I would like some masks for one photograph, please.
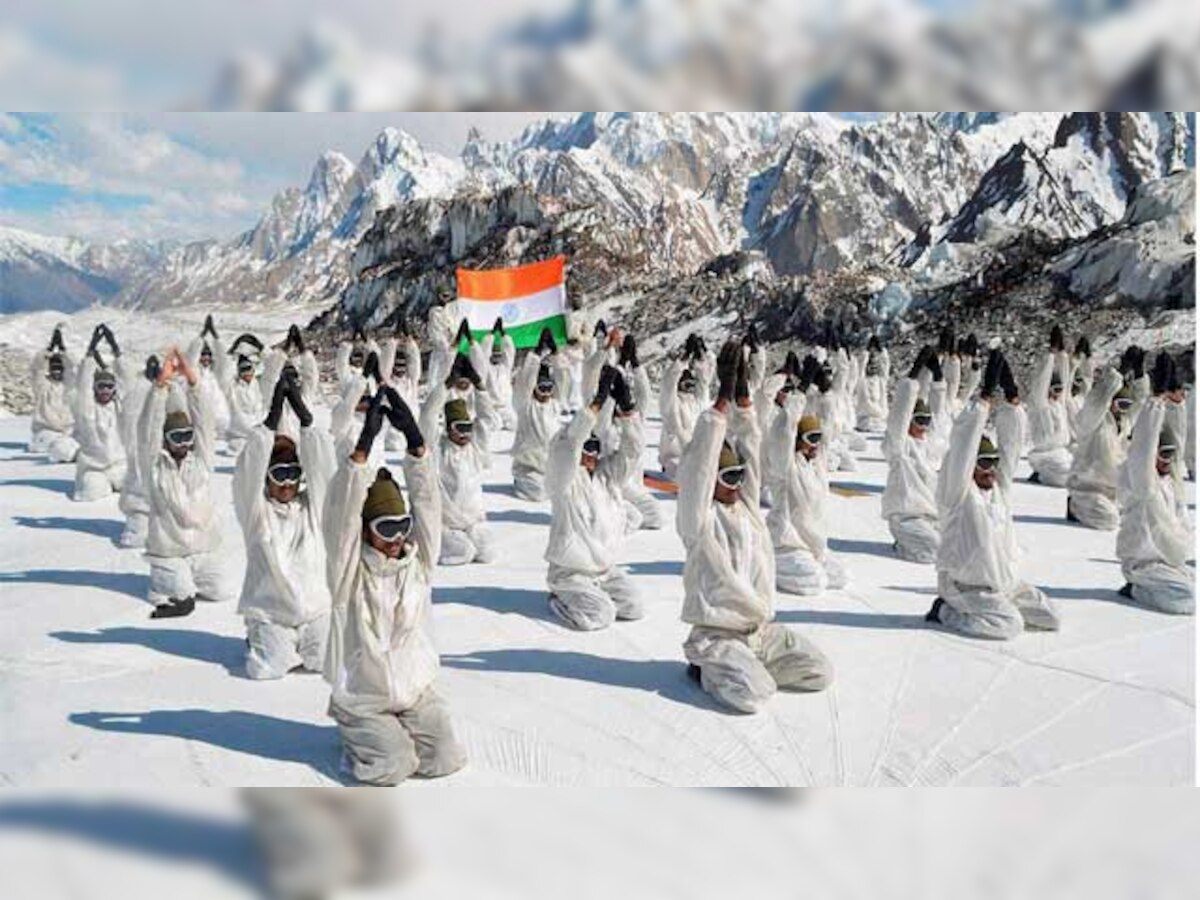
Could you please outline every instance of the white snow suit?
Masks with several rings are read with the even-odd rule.
[[[108,403],[100,404],[94,399],[93,380],[97,367],[95,359],[89,355],[80,363],[74,395],[74,435],[79,447],[75,461],[76,469],[73,500],[85,502],[99,500],[121,490],[127,473],[126,456],[121,433],[121,421],[124,402],[118,391]]]
[[[919,388],[915,379],[905,378],[898,381],[882,446],[889,467],[887,481],[882,499],[882,516],[888,523],[900,558],[913,562],[930,564],[935,562],[940,541],[936,496],[937,478],[937,463],[933,457],[928,437],[919,440],[908,434]]]

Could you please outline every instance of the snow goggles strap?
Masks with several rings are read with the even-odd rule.
[[[720,469],[717,474],[718,480],[724,486],[730,488],[736,488],[740,486],[745,479],[746,469],[745,465],[740,464]]]
[[[300,483],[303,471],[300,463],[278,463],[269,467],[267,471],[267,477],[274,484],[281,486],[286,486]]]
[[[407,538],[412,529],[413,519],[411,515],[406,514],[399,516],[382,516],[371,520],[368,527],[375,536],[384,541],[390,543]]]

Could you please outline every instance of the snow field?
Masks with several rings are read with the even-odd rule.
[[[1020,483],[1014,489],[1026,577],[1060,604],[1065,626],[1058,634],[1028,633],[1008,644],[973,641],[929,628],[921,621],[934,596],[935,570],[896,559],[878,507],[886,470],[874,438],[855,473],[839,473],[830,508],[831,546],[850,570],[850,588],[813,599],[777,595],[777,619],[810,635],[833,661],[836,681],[824,694],[778,694],[764,713],[749,718],[721,711],[686,675],[682,651],[682,546],[673,528],[631,536],[622,559],[644,592],[647,617],[592,634],[569,631],[551,617],[546,601],[544,552],[550,508],[512,497],[508,434],[501,434],[484,494],[499,562],[437,570],[433,622],[442,660],[440,684],[470,758],[467,769],[449,778],[411,786],[520,785],[843,785],[1192,784],[1194,753],[1194,622],[1131,607],[1114,593],[1122,582],[1112,535],[1074,527],[1064,520],[1065,491]],[[201,604],[190,618],[151,622],[145,595],[149,571],[139,552],[114,546],[123,524],[115,497],[86,506],[69,500],[74,470],[25,454],[28,418],[0,419],[0,659],[0,782],[29,787],[339,784],[339,735],[326,713],[329,689],[318,675],[296,673],[278,682],[252,682],[243,676],[244,632],[232,604]],[[241,577],[245,554],[229,496],[234,459],[220,458],[215,486],[225,528],[227,566]],[[650,419],[645,465],[656,469],[657,418]],[[663,497],[667,521],[673,523],[674,499]]]

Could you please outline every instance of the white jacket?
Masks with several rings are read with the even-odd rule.
[[[1165,416],[1164,401],[1153,399],[1144,405],[1134,429],[1128,455],[1119,470],[1118,497],[1120,508],[1120,525],[1117,536],[1116,551],[1126,573],[1153,563],[1163,563],[1181,570],[1193,553],[1193,540],[1181,500],[1182,494],[1175,473],[1160,477],[1156,468],[1157,447]]]
[[[256,376],[248,383],[238,376],[225,383],[225,394],[230,412],[229,433],[231,437],[246,439],[262,421],[266,412],[262,389]]]
[[[598,423],[611,420],[614,403],[609,398],[597,414],[589,405],[581,408],[553,439],[550,446],[546,476],[546,491],[551,500],[552,518],[548,545],[544,557],[551,565],[588,575],[602,575],[614,566],[625,535],[626,521],[622,488],[629,478],[629,471],[640,457],[641,446],[633,420],[639,413],[617,419],[620,445],[616,448],[602,446],[602,452],[594,474],[590,475],[580,462],[583,446],[590,435],[603,430]]]
[[[874,422],[885,422],[888,417],[888,405],[887,388],[890,375],[890,357],[885,348],[877,354],[878,373],[873,375],[866,375],[866,368],[869,356],[865,350],[856,355],[860,373],[855,398],[856,411],[859,423]]]
[[[915,516],[936,520],[938,514],[936,496],[938,462],[927,438],[918,441],[908,433],[920,386],[912,378],[903,378],[898,381],[889,414],[887,427],[882,444],[882,449],[889,466],[887,483],[882,498],[882,517],[887,519],[894,515]]]
[[[140,466],[150,504],[149,528],[146,549],[148,555],[164,557],[184,557],[215,551],[221,543],[218,518],[211,493],[211,476],[214,458],[214,440],[211,417],[205,408],[206,394],[199,383],[182,392],[195,434],[194,447],[178,465],[163,446],[164,439],[163,428],[171,388],[166,385],[153,387],[148,393],[139,425]]]
[[[148,512],[149,506],[140,465],[141,457],[138,426],[152,383],[144,374],[144,370],[132,363],[126,354],[117,359],[116,368],[122,401],[119,424],[122,442],[126,455],[126,473],[119,504],[123,513]]]
[[[1116,370],[1110,367],[1104,369],[1093,384],[1076,418],[1077,441],[1068,482],[1069,489],[1099,492],[1115,499],[1118,468],[1126,456],[1132,416],[1125,414],[1118,423],[1110,409],[1113,398],[1122,386],[1122,375]]]
[[[489,462],[487,450],[492,409],[491,400],[486,391],[475,392],[476,410],[473,420],[473,432],[470,442],[462,446],[454,444],[446,434],[443,411],[448,392],[443,383],[434,383],[420,411],[420,429],[427,442],[437,474],[440,489],[443,528],[462,532],[486,519],[483,501],[483,481]]]
[[[659,459],[665,461],[679,458],[692,438],[693,431],[704,404],[702,398],[709,396],[702,380],[698,381],[695,393],[682,395],[678,390],[679,378],[686,366],[682,360],[673,360],[665,367],[659,395],[661,423]],[[693,369],[693,374],[699,378],[698,373]]]
[[[400,340],[393,338],[385,340],[382,346],[381,363],[381,370],[385,378],[397,391],[413,411],[419,408],[419,387],[422,370],[421,354],[415,338],[408,336]],[[397,355],[402,352],[405,360],[405,373],[403,377],[397,377],[392,374]]]
[[[1068,447],[1071,439],[1071,432],[1065,397],[1069,389],[1069,364],[1065,353],[1048,352],[1036,370],[1027,398],[1030,451],[1034,453],[1047,453]],[[1052,376],[1057,368],[1065,394],[1057,400],[1051,401],[1048,396]]]
[[[93,377],[98,365],[93,357],[89,356],[80,363],[74,395],[74,436],[79,445],[76,464],[83,471],[103,471],[125,462],[125,451],[121,434],[121,415],[123,400],[119,393],[107,404],[101,405],[95,401],[93,389]]]
[[[430,451],[421,456],[405,455],[404,467],[408,509],[414,520],[406,555],[392,561],[363,541],[361,513],[368,489],[375,478],[375,469],[343,456],[332,480],[322,522],[325,539],[328,584],[332,599],[331,625],[324,673],[332,688],[332,702],[342,709],[361,716],[409,709],[434,682],[440,662],[428,629],[431,604],[431,575],[441,550],[441,502]]]
[[[676,526],[685,547],[683,621],[693,625],[724,629],[749,635],[774,617],[775,562],[770,533],[759,509],[760,490],[759,455],[760,435],[753,409],[733,406],[725,414],[712,407],[700,415],[693,438],[680,462]],[[746,473],[737,502],[727,505],[713,500],[721,448],[727,437],[745,461]]]
[[[332,441],[327,432],[311,427],[301,429],[296,451],[303,470],[302,490],[291,503],[280,503],[268,497],[266,480],[275,434],[267,427],[260,424],[252,430],[239,456],[233,479],[233,500],[246,548],[247,562],[238,611],[243,617],[260,618],[290,628],[315,620],[329,611],[331,602],[326,582],[324,537],[321,526],[321,515],[335,466]]]
[[[479,342],[481,351],[480,356],[485,366],[479,372],[492,401],[493,407],[497,409],[511,408],[513,400],[513,375],[516,353],[515,345],[512,338],[506,333],[503,337],[501,343],[502,360],[497,364],[490,361],[495,342],[494,333],[488,333]]]
[[[827,533],[825,517],[825,500],[828,493],[828,469],[823,446],[812,461],[806,458],[795,449],[797,425],[806,408],[804,396],[794,392],[780,413],[776,415],[766,439],[763,456],[764,469],[772,503],[766,521],[776,552],[805,549],[818,561],[823,560],[827,552]]]
[[[1010,504],[1010,489],[1018,458],[1012,448],[1019,443],[1020,422],[1016,407],[1002,400],[996,404],[995,421],[1000,459],[993,488],[985,492],[974,483],[973,476],[980,442],[989,414],[989,404],[976,398],[967,405],[954,423],[948,451],[942,462],[937,489],[937,498],[942,537],[937,559],[937,570],[948,574],[956,583],[1006,594],[1018,585],[1019,552]]]
[[[74,425],[73,398],[76,383],[74,360],[65,353],[60,354],[64,365],[63,378],[59,383],[48,378],[48,360],[52,354],[43,350],[34,354],[31,366],[31,382],[33,389],[32,432],[47,430],[70,435]]]
[[[517,425],[512,451],[513,466],[523,466],[527,470],[545,473],[550,442],[559,426],[558,421],[561,407],[557,385],[550,399],[543,403],[534,400],[532,395],[536,382],[541,359],[534,353],[528,353],[524,359],[515,376],[513,402],[517,420]]]
[[[221,433],[228,427],[230,414],[224,391],[224,384],[228,378],[228,359],[225,346],[219,338],[196,337],[190,344],[187,351],[188,361],[199,377],[199,387],[204,393],[204,411],[210,418],[215,429],[214,434]],[[213,363],[211,367],[202,366],[200,359],[206,341],[211,351]]]
[[[335,442],[335,451],[338,456],[348,456],[353,452],[361,432],[365,415],[356,411],[357,405],[368,387],[368,380],[361,375],[352,372],[342,385],[340,397],[332,410],[330,430]],[[381,436],[373,443],[368,459],[368,464],[373,471],[384,464],[385,441]],[[285,407],[293,422],[295,418],[289,407]],[[287,421],[287,415],[280,421]]]

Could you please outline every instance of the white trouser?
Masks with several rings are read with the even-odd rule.
[[[29,444],[29,452],[44,452],[54,462],[65,463],[74,461],[79,449],[79,444],[71,435],[47,429],[40,429],[34,431]]]
[[[147,512],[131,511],[126,514],[126,523],[119,540],[120,547],[138,549],[145,546],[148,534],[149,517]]]
[[[821,691],[832,682],[832,665],[815,645],[797,632],[778,623],[766,623],[749,635],[717,628],[694,626],[683,646],[687,660],[700,668],[702,688],[722,704],[744,713],[757,713],[777,689],[795,691]]]
[[[343,743],[345,761],[354,777],[362,783],[374,785],[396,785],[415,774],[425,777],[440,777],[455,772],[465,764],[466,756],[454,733],[446,705],[434,688],[430,686],[411,707],[397,713],[386,712],[367,715],[351,713],[330,702],[329,713],[337,722]]]
[[[1070,490],[1068,498],[1069,509],[1082,525],[1098,530],[1107,531],[1117,530],[1119,523],[1119,510],[1114,498],[1105,492],[1075,488]]]
[[[295,627],[280,625],[258,616],[246,616],[245,621],[247,636],[246,674],[250,679],[260,680],[281,678],[294,668],[301,665],[308,671],[321,672],[323,667],[331,614],[328,612],[311,621]]]
[[[236,592],[232,579],[223,569],[220,555],[213,553],[200,553],[185,557],[169,557],[155,556],[148,553],[144,554],[151,567],[150,575],[149,600],[156,605],[161,605],[172,598],[181,600],[191,598],[213,601],[232,600]]]
[[[1014,638],[1026,628],[1056,632],[1060,626],[1059,616],[1051,601],[1037,588],[1022,582],[1003,594],[984,587],[963,585],[956,582],[945,572],[938,572],[939,594],[945,602],[938,617],[942,625],[967,636],[1001,640]]]
[[[490,531],[485,522],[477,523],[466,530],[443,529],[439,564],[447,566],[463,565],[474,562],[489,563],[494,557]]]
[[[1029,451],[1028,460],[1031,467],[1037,474],[1041,483],[1052,487],[1066,487],[1072,464],[1072,455],[1064,446],[1044,451]]]
[[[123,461],[106,468],[85,467],[77,461],[74,491],[71,499],[80,502],[89,502],[102,499],[120,491],[125,479],[127,465]]]
[[[839,589],[845,587],[848,579],[840,562],[828,550],[823,560],[819,561],[806,549],[775,550],[777,590],[804,596],[814,596],[822,593],[827,589]]]
[[[940,535],[937,520],[929,517],[894,514],[888,520],[891,533],[895,542],[897,555],[902,559],[912,562],[924,564],[931,564],[935,562],[940,543]]]
[[[640,528],[650,530],[657,530],[663,528],[663,521],[661,511],[657,499],[647,490],[643,486],[630,483],[623,488],[623,496],[625,500],[635,506],[641,516]]]
[[[544,473],[538,470],[526,467],[519,464],[513,464],[513,475],[514,493],[521,499],[533,502],[539,502],[545,500]]]
[[[1132,599],[1140,605],[1165,613],[1185,615],[1193,615],[1195,608],[1195,592],[1194,577],[1190,569],[1173,567],[1163,562],[1155,562],[1134,567],[1122,565],[1122,570],[1126,579],[1132,586]]]
[[[551,564],[548,574],[548,585],[551,593],[550,606],[555,615],[569,626],[577,630],[598,630],[609,626],[617,619],[627,620],[640,619],[644,613],[635,583],[623,570],[615,566],[598,576],[568,570]]]

